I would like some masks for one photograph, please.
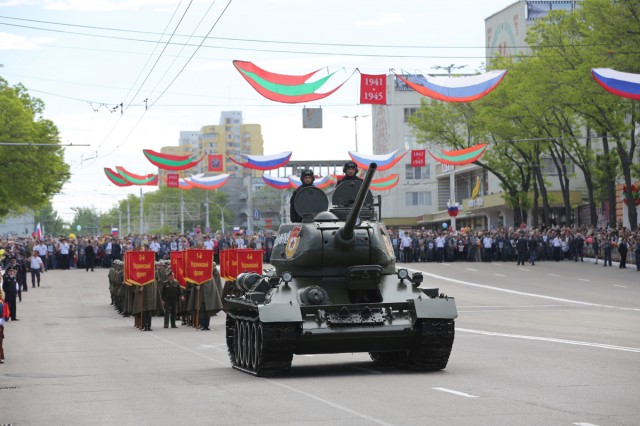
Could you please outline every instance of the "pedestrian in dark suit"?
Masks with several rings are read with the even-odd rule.
[[[9,307],[12,321],[17,321],[16,303],[16,299],[18,294],[18,290],[17,269],[10,267],[5,274],[3,278],[3,284],[2,288],[5,295],[5,300]]]
[[[179,282],[174,277],[173,271],[167,271],[167,279],[161,291],[162,303],[164,310],[164,328],[169,328],[169,320],[171,323],[171,328],[177,328],[176,323],[177,304],[181,296],[181,288]]]
[[[94,267],[96,256],[95,250],[93,244],[87,244],[84,249],[85,262],[86,270],[88,273],[90,267],[92,272],[94,271]]]
[[[620,255],[620,261],[619,268],[624,269],[626,269],[626,261],[628,250],[628,245],[625,238],[623,238],[619,244],[618,247],[618,251]]]

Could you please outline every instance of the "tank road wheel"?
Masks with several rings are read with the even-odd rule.
[[[255,371],[257,367],[256,336],[256,329],[257,327],[255,323],[248,323],[249,331],[249,357],[248,368]]]
[[[233,368],[259,376],[269,376],[278,375],[286,372],[290,369],[293,356],[300,332],[300,323],[263,323],[256,317],[241,316],[233,312],[228,312],[226,326],[228,352]]]
[[[235,354],[236,356],[235,361],[236,365],[242,367],[242,325],[241,320],[236,319],[235,324]]]
[[[242,330],[242,365],[244,368],[248,368],[250,364],[250,360],[251,356],[250,349],[251,351],[249,340],[250,340],[249,331],[249,323],[245,320],[241,322]]]
[[[453,319],[419,319],[416,323],[416,332],[415,341],[412,349],[408,352],[407,365],[409,369],[425,371],[432,371],[444,369],[448,362],[454,339],[455,328]]]
[[[399,351],[397,352],[370,352],[369,355],[372,360],[376,365],[388,367],[398,367],[404,365],[406,362],[407,356],[405,351]]]

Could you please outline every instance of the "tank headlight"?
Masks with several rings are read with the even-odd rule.
[[[403,280],[408,278],[409,274],[407,269],[400,269],[397,271],[397,275],[400,280]]]
[[[289,272],[287,271],[283,273],[281,277],[284,282],[287,283],[291,282],[293,278],[292,274]]]

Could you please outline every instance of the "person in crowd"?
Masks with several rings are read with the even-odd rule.
[[[612,250],[613,248],[612,243],[610,238],[605,236],[606,237],[602,239],[602,247],[603,255],[604,267],[607,267],[607,265],[611,267],[612,265]]]
[[[410,237],[408,232],[404,232],[403,237],[402,235],[401,242],[402,252],[403,262],[407,263],[411,262],[411,251],[412,241]]]
[[[583,254],[584,246],[584,238],[583,238],[581,233],[578,233],[574,239],[573,242],[574,253],[573,254],[575,263],[576,262],[578,262],[578,257],[582,263],[583,262],[584,262]]]
[[[529,261],[532,266],[534,266],[537,258],[538,244],[538,239],[536,235],[532,232],[531,231],[527,244],[528,242]]]
[[[312,186],[315,179],[315,177],[312,170],[308,169],[304,169],[301,174],[301,179],[302,183],[293,193],[290,199],[290,220],[293,222],[302,222],[302,217],[295,208],[295,201],[298,194],[306,188]]]
[[[598,260],[600,255],[600,244],[599,239],[597,235],[593,235],[591,242],[591,246],[594,258],[595,258],[595,264],[598,264]]]
[[[10,317],[12,321],[18,321],[17,314],[17,308],[16,299],[18,294],[19,288],[17,277],[17,269],[14,267],[8,266],[7,271],[3,277],[2,284],[2,289],[4,294],[4,298],[5,302],[9,305]]]
[[[38,251],[34,249],[32,256],[28,260],[30,267],[31,278],[32,284],[32,288],[35,288],[37,282],[37,287],[40,287],[41,273],[45,271],[44,263],[40,257]]]
[[[525,237],[522,231],[516,241],[517,259],[517,265],[524,265],[527,259],[528,255],[529,246],[528,241]]]
[[[635,256],[635,260],[637,271],[640,271],[640,232],[636,234],[634,252]]]
[[[44,272],[46,272],[47,268],[47,256],[48,252],[47,247],[44,241],[39,241],[34,245],[33,250],[38,251],[39,256],[43,262],[44,266],[42,270]]]
[[[0,289],[0,364],[3,364],[5,359],[4,352],[3,344],[4,336],[4,322],[5,320],[3,315],[2,314],[4,307],[4,295],[1,288]]]
[[[59,247],[60,257],[60,265],[61,269],[66,270],[70,269],[70,245],[67,240],[68,239],[63,238],[60,243]]]
[[[85,266],[86,272],[88,272],[90,268],[93,273],[94,269],[96,259],[96,255],[95,251],[94,244],[93,242],[88,242],[84,248]]]
[[[628,249],[628,244],[626,238],[621,238],[619,243],[618,244],[618,250],[620,257],[619,269],[626,269],[626,264]]]

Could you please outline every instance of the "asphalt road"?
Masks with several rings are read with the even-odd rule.
[[[409,264],[404,266],[425,272],[425,287],[439,287],[441,291],[456,298],[459,314],[456,324],[456,338],[448,367],[441,372],[421,373],[374,367],[366,354],[295,356],[291,373],[281,378],[255,378],[230,368],[224,338],[224,314],[212,319],[213,331],[196,331],[190,328],[163,329],[161,318],[153,318],[153,332],[141,332],[133,328],[133,319],[120,317],[109,304],[107,271],[52,271],[43,275],[42,287],[28,290],[18,308],[19,321],[5,324],[6,363],[0,366],[0,424],[23,425],[350,425],[640,425],[640,273],[634,269],[603,268],[601,264],[565,262],[538,262],[535,266],[498,263]]]

